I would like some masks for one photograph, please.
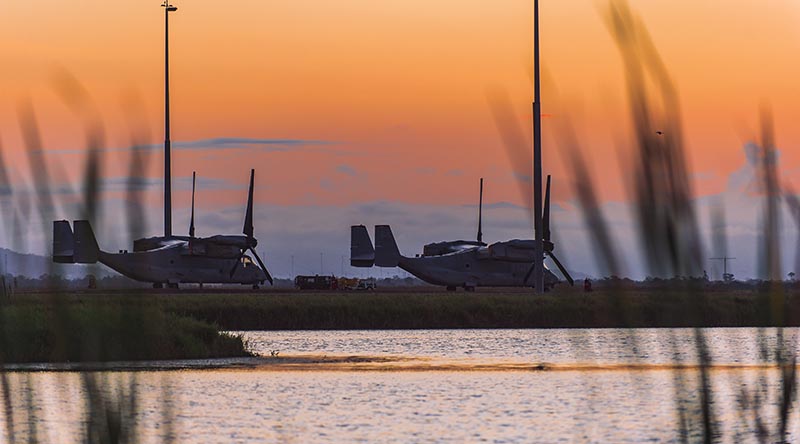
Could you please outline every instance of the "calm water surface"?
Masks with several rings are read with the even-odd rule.
[[[276,349],[280,356],[306,355],[394,357],[456,363],[465,371],[400,371],[391,367],[369,371],[342,371],[324,366],[312,371],[291,371],[278,366],[253,369],[167,371],[163,372],[101,372],[107,391],[131,386],[139,396],[132,418],[144,442],[152,442],[169,435],[179,442],[387,442],[490,442],[494,443],[561,442],[679,442],[678,411],[682,411],[691,430],[699,424],[698,386],[700,373],[695,369],[674,370],[668,365],[698,363],[693,329],[628,330],[599,330],[338,331],[249,332],[244,335],[254,351],[267,355]],[[723,442],[756,441],[756,417],[739,409],[742,399],[760,400],[760,418],[769,430],[777,421],[780,370],[759,365],[779,342],[777,330],[735,329],[704,329],[713,361],[722,365],[709,370],[714,409]],[[29,401],[39,439],[49,442],[78,441],[86,412],[81,400],[81,373],[11,373],[17,423],[25,424],[24,408]],[[471,364],[548,362],[561,366],[559,371],[493,371],[491,365],[470,372]],[[789,441],[796,441],[800,434],[797,410],[790,411]],[[786,330],[783,340],[794,348],[797,330]],[[611,364],[610,370],[582,369],[584,364]],[[16,427],[17,439],[28,433],[23,426]],[[9,434],[4,425],[0,425],[0,433]]]
[[[496,330],[419,330],[242,332],[250,348],[259,354],[268,355],[273,351],[292,354],[363,355],[416,357],[473,362],[493,361],[502,362],[576,364],[648,364],[699,363],[695,329],[638,329],[634,330],[614,329],[500,329]],[[770,359],[764,352],[774,352],[778,343],[778,329],[734,328],[701,329],[709,349],[710,357],[715,364],[758,364]],[[796,347],[798,329],[783,329],[784,345]]]

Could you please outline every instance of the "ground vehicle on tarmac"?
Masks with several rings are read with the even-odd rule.
[[[323,276],[317,275],[311,276],[297,275],[294,280],[294,285],[297,290],[334,290],[338,289],[338,281],[335,276]]]

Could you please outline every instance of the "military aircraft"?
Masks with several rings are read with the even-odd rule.
[[[544,265],[545,254],[551,258],[569,283],[573,285],[574,281],[553,253],[554,246],[550,238],[549,210],[550,192],[550,177],[547,178],[547,189],[543,208],[542,193],[541,104],[540,89],[538,0],[534,0],[534,50],[533,67],[534,71],[533,132],[533,213],[534,237],[530,240],[513,240],[486,245],[482,242],[479,217],[479,237],[477,242],[465,241],[450,241],[426,245],[421,256],[410,258],[401,255],[388,225],[375,226],[375,245],[373,249],[366,227],[360,225],[351,227],[351,266],[363,267],[375,265],[381,267],[399,267],[430,283],[447,286],[448,290],[454,290],[460,286],[472,291],[476,286],[532,286],[541,293],[559,281]]]
[[[516,239],[488,245],[482,242],[481,223],[483,217],[479,216],[478,241],[454,241],[425,244],[422,255],[408,257],[401,255],[390,227],[386,225],[375,225],[375,248],[373,246],[366,227],[362,225],[351,226],[351,265],[357,267],[398,267],[431,284],[446,286],[448,290],[453,291],[460,287],[472,292],[477,286],[506,287],[532,286],[531,276],[536,263],[536,249],[535,240],[524,240]],[[549,217],[550,199],[550,177],[548,176],[544,207],[543,240],[545,254],[552,259],[571,286],[575,282],[554,254],[554,245],[550,239]],[[560,280],[544,266],[545,289],[551,289]]]
[[[254,170],[251,170],[247,206],[243,235],[219,235],[202,238],[195,237],[194,216],[195,174],[193,174],[192,205],[189,237],[172,235],[171,180],[171,157],[169,97],[168,16],[178,9],[166,0],[161,6],[165,8],[166,43],[165,48],[165,129],[164,152],[164,235],[134,240],[132,252],[110,253],[100,250],[89,220],[75,220],[72,227],[67,220],[53,221],[53,261],[59,263],[74,263],[91,264],[99,262],[135,280],[153,283],[154,288],[161,288],[165,285],[176,289],[180,283],[235,283],[252,286],[256,289],[266,281],[273,283],[273,279],[256,252],[257,241],[254,237],[253,218],[253,204]],[[258,267],[247,254],[248,249],[258,262]]]
[[[93,264],[99,262],[130,278],[140,281],[153,283],[155,288],[161,288],[164,284],[176,289],[180,283],[232,283],[250,285],[257,290],[266,280],[273,284],[273,279],[256,252],[257,241],[253,235],[253,202],[254,170],[251,170],[248,198],[243,235],[218,235],[201,238],[194,236],[194,175],[193,181],[192,214],[188,236],[151,237],[134,241],[134,252],[124,251],[111,253],[100,250],[89,220],[75,220],[72,227],[67,220],[54,221],[53,232],[53,261],[60,263]],[[257,266],[246,253],[249,249],[259,264]]]

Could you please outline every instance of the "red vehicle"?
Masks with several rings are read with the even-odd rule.
[[[313,276],[296,276],[294,283],[296,289],[303,290],[334,290],[338,289],[338,282],[335,276],[322,276],[317,275]]]

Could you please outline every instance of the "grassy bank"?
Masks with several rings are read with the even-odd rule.
[[[782,302],[770,299],[770,295],[752,290],[710,290],[697,293],[666,289],[582,292],[575,289],[562,289],[543,295],[535,295],[526,291],[489,291],[470,293],[460,292],[452,293],[427,289],[379,292],[296,292],[292,291],[258,292],[125,292],[98,291],[63,295],[58,298],[67,307],[90,303],[124,311],[125,307],[142,305],[157,309],[166,317],[192,318],[216,325],[225,330],[368,329],[489,328],[721,327],[754,326],[800,326],[800,295],[797,291],[787,292]],[[40,294],[21,294],[10,303],[15,307],[40,306],[45,297]]]
[[[0,362],[13,363],[40,362],[68,362],[148,360],[186,359],[248,356],[241,338],[217,333],[217,328],[209,323],[166,311],[159,307],[140,304],[109,304],[107,298],[74,299],[64,298],[70,302],[60,301],[56,298],[36,298],[12,304],[4,304],[0,309]]]
[[[371,294],[287,293],[256,295],[207,295],[169,296],[162,302],[169,311],[216,323],[223,328],[232,330],[309,329],[416,329],[439,328],[557,328],[774,326],[779,324],[766,296],[751,292],[723,292],[693,295],[681,292],[659,291],[650,292],[630,291],[621,293],[599,292],[592,293],[564,292],[538,296],[523,292],[455,293],[437,292],[381,293]],[[788,295],[782,325],[800,326],[800,297]]]

